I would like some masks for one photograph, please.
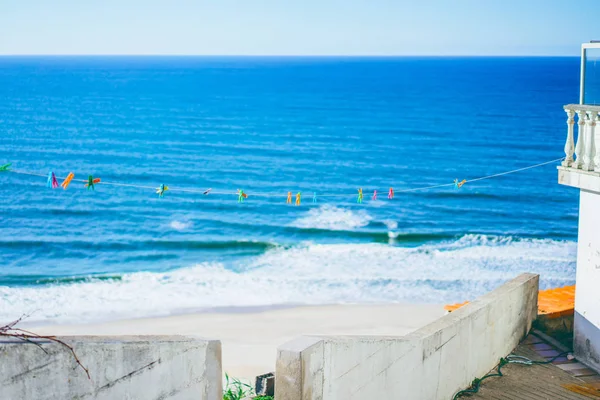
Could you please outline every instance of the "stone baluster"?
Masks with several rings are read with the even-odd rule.
[[[585,138],[584,164],[582,169],[586,171],[594,171],[595,143],[595,127],[598,119],[598,115],[597,111],[587,111],[588,118],[587,119],[587,126]]]
[[[570,167],[573,163],[574,159],[573,160],[574,146],[574,118],[575,112],[571,109],[566,109],[566,111],[568,118],[567,120],[568,130],[567,138],[564,149],[565,155],[566,155],[562,165],[566,167]]]
[[[575,154],[576,156],[575,161],[572,166],[575,168],[581,169],[584,163],[585,143],[585,135],[586,113],[583,111],[579,110],[577,111],[578,119],[578,129],[577,142],[575,148]]]
[[[599,128],[595,130],[594,141],[594,146],[592,154],[594,154],[594,161],[595,169],[593,169],[597,172],[600,172],[600,136],[599,138],[600,132],[600,126]],[[598,122],[595,124],[598,125]]]

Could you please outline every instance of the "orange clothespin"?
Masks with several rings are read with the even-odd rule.
[[[73,179],[75,175],[74,173],[70,172],[63,182],[60,185],[65,191]]]
[[[295,205],[298,206],[301,204],[301,192],[298,192],[296,195],[296,200]]]
[[[291,204],[292,202],[292,192],[288,192],[287,197],[286,204]]]

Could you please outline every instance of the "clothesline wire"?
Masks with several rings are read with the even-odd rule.
[[[539,167],[558,162],[564,160],[564,157],[537,164],[495,174],[464,180],[464,184],[485,180],[511,174]],[[197,189],[173,187],[169,186],[169,191],[174,191],[190,193],[205,194],[209,193],[213,195],[239,195],[238,191],[223,191],[208,189]],[[406,193],[410,192],[455,186],[455,182],[451,183],[425,186],[415,188],[396,190],[394,188],[394,194]],[[156,187],[141,185],[114,182],[100,181],[96,185],[105,185],[155,190],[158,189]],[[26,171],[9,169],[7,172],[24,175],[42,177],[46,177],[49,175]],[[282,192],[276,193],[249,192],[248,195],[259,197],[282,197]],[[349,194],[319,194],[318,197],[340,197],[357,196],[356,192]],[[89,180],[73,179],[73,181],[87,183]],[[64,177],[56,177],[56,179],[62,180],[67,179]],[[382,191],[381,194],[385,195],[387,191]]]

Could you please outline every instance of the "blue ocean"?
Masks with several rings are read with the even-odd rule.
[[[459,190],[451,186],[409,192],[405,190],[495,174],[561,158],[566,134],[566,115],[561,106],[578,100],[579,58],[454,58],[216,57],[0,57],[0,164],[12,163],[12,170],[34,174],[0,173],[0,321],[31,313],[30,320],[52,322],[95,321],[237,307],[312,304],[416,302],[444,303],[468,300],[494,288],[524,271],[540,273],[542,288],[575,283],[578,191],[557,184],[556,163],[463,185]],[[46,177],[52,171],[61,179],[72,171],[76,177],[67,190],[47,188]],[[91,175],[102,180],[93,190],[85,189],[83,181]],[[154,190],[162,184],[170,188],[161,199]],[[357,203],[358,188],[363,188],[364,202]],[[390,187],[397,191],[393,199],[386,198]],[[238,203],[238,188],[248,196]],[[292,192],[292,204],[286,204],[288,192]],[[301,205],[294,204],[300,191]]]

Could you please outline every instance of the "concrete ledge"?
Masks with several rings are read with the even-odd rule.
[[[449,399],[459,390],[468,386],[474,378],[485,374],[497,364],[500,358],[511,352],[530,330],[537,313],[538,275],[524,274],[490,293],[425,327],[404,337],[351,336],[331,337],[304,337],[287,343],[279,348],[276,370],[276,400],[348,400],[390,398],[417,400]]]
[[[558,183],[564,185],[598,193],[600,193],[600,173],[591,171],[583,171],[583,170],[559,166],[558,168]]]
[[[0,399],[38,400],[53,399],[91,399],[100,400],[133,399],[222,400],[221,345],[219,341],[180,336],[134,336],[98,337],[93,336],[71,337],[67,336],[58,338],[72,346],[83,364],[89,369],[91,381],[75,362],[69,350],[60,344],[45,340],[36,341],[44,350],[33,344],[7,338],[0,341]]]

